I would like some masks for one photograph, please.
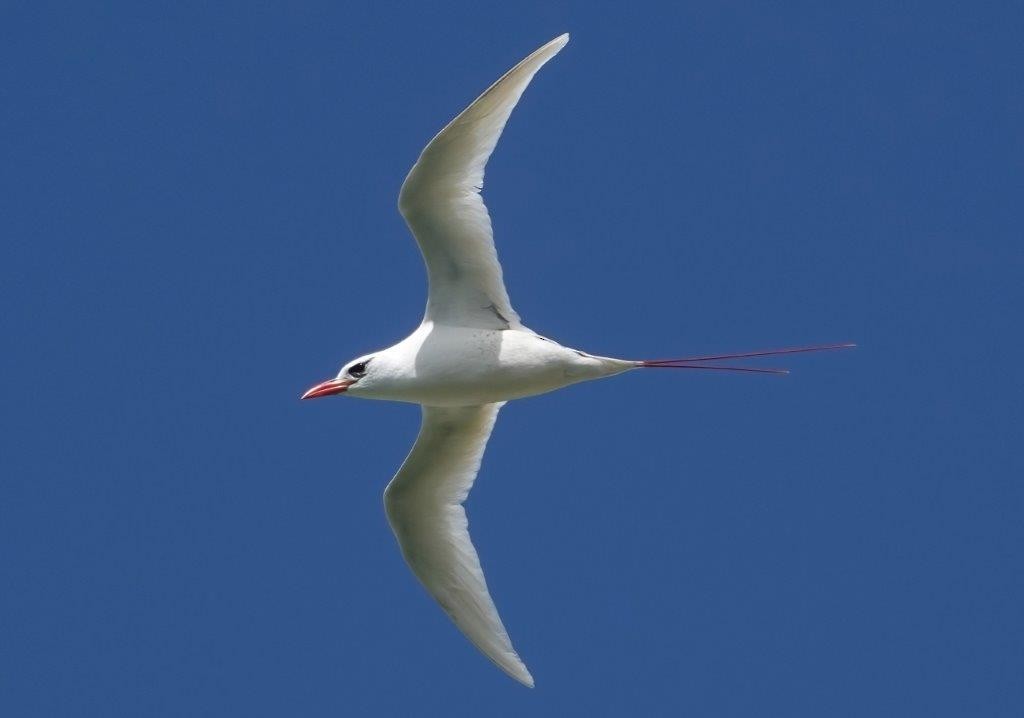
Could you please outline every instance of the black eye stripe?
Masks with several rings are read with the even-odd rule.
[[[350,367],[347,373],[351,376],[356,378],[360,378],[364,376],[366,372],[368,361],[360,362]]]

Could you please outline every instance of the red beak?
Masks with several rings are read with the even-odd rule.
[[[352,380],[344,379],[332,379],[319,384],[311,388],[302,395],[300,400],[316,398],[338,394],[345,392],[350,385],[354,383]]]

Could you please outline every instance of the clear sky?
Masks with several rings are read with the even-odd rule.
[[[0,431],[0,713],[6,716],[1020,716],[1024,710],[1022,376],[1024,101],[1020,3],[603,3],[546,1],[533,3],[335,3],[7,4],[0,19]],[[531,692],[505,677],[467,643],[406,570],[385,520],[380,495],[416,436],[416,407],[343,398],[299,403],[298,395],[358,354],[392,344],[417,325],[426,296],[422,261],[395,208],[399,185],[423,145],[444,123],[521,57],[565,30],[573,39],[528,88],[488,169],[486,193],[512,302],[532,329],[595,353],[641,358],[851,340],[856,351],[786,359],[790,377],[641,372],[511,404],[502,412],[467,510],[498,609],[538,684]]]

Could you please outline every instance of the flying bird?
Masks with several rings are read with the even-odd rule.
[[[609,377],[640,368],[665,368],[780,373],[785,370],[722,364],[725,360],[841,348],[853,345],[841,344],[658,360],[630,360],[600,356],[564,346],[525,327],[510,302],[495,249],[490,218],[481,195],[485,166],[514,107],[537,71],[567,44],[566,33],[539,48],[502,76],[428,143],[402,184],[397,205],[418,244],[426,265],[430,290],[422,322],[412,334],[391,347],[355,358],[343,366],[337,376],[309,389],[301,399],[340,395],[421,404],[422,424],[412,450],[383,493],[387,517],[408,566],[460,630],[487,657],[514,679],[532,688],[534,680],[512,644],[489,593],[479,559],[470,538],[464,502],[478,472],[485,447],[501,407],[509,400],[540,394],[580,382]]]

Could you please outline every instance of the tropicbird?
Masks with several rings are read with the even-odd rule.
[[[337,377],[314,386],[300,398],[307,399],[339,394],[421,404],[422,425],[412,450],[383,493],[388,520],[410,569],[468,639],[509,676],[532,688],[534,679],[513,647],[489,593],[476,550],[471,541],[463,503],[475,479],[498,412],[505,402],[640,368],[705,369],[785,374],[785,370],[717,364],[721,360],[844,348],[852,343],[661,360],[628,360],[599,356],[561,345],[525,327],[509,301],[494,243],[490,218],[481,195],[485,166],[514,107],[537,71],[567,44],[569,35],[565,33],[541,47],[512,68],[429,141],[401,186],[398,206],[418,244],[427,267],[429,290],[423,322],[411,335],[391,347],[358,357],[343,366]]]

